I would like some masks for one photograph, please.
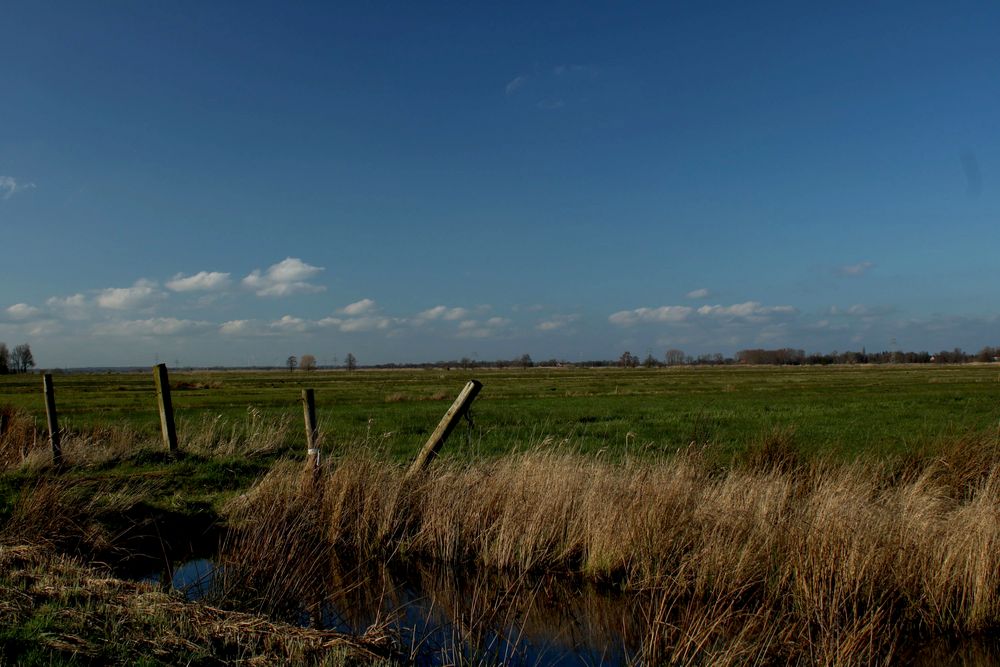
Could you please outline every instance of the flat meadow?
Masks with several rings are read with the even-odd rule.
[[[582,368],[314,371],[171,371],[173,402],[178,423],[190,426],[208,421],[241,422],[251,415],[263,420],[300,418],[299,399],[303,387],[315,388],[320,429],[331,452],[365,441],[396,461],[412,457],[468,378],[476,377],[484,386],[472,409],[473,424],[460,426],[442,455],[468,458],[491,457],[543,443],[564,445],[579,453],[663,453],[693,443],[711,446],[726,457],[768,433],[781,431],[805,452],[852,458],[858,455],[890,455],[996,425],[1000,419],[1000,366],[970,364],[955,366],[921,365],[797,367],[681,367],[653,369]],[[55,383],[61,428],[70,431],[110,425],[124,425],[153,436],[159,427],[151,372],[56,375]],[[0,377],[0,404],[22,409],[44,426],[44,406],[39,375]],[[301,441],[300,434],[290,430],[288,446]]]

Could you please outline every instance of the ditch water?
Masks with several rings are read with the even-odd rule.
[[[465,574],[460,578],[444,568],[336,564],[325,588],[334,591],[308,610],[302,606],[297,618],[299,624],[361,635],[373,625],[385,624],[399,635],[401,652],[420,666],[454,665],[460,654],[465,664],[554,666],[559,667],[600,665],[614,667],[640,664],[642,638],[648,623],[637,598],[619,592],[553,576],[517,578],[488,573]],[[940,640],[901,652],[898,663],[926,667],[1000,667],[1000,637],[979,637],[960,640]],[[181,591],[188,600],[210,599],[223,572],[211,558],[192,558],[137,578]]]
[[[488,665],[602,665],[613,666],[636,664],[645,622],[631,598],[620,593],[553,577],[515,578],[483,573],[457,577],[440,568],[356,565],[334,569],[324,588],[332,592],[316,604],[299,609],[299,624],[361,635],[371,626],[386,625],[399,635],[401,652],[411,657],[415,665],[454,665],[460,653],[466,663]],[[180,590],[188,600],[210,599],[223,572],[210,558],[191,558],[168,569],[142,574],[139,579]]]
[[[302,605],[287,619],[302,625],[360,635],[373,626],[388,627],[400,638],[399,650],[417,665],[432,666],[457,664],[554,666],[601,665],[612,667],[641,664],[643,641],[650,625],[648,598],[557,576],[512,577],[492,572],[460,572],[440,567],[377,563],[355,563],[334,559],[326,570],[325,582],[318,582],[316,600]],[[120,575],[181,591],[188,600],[211,599],[226,585],[225,571],[215,560],[221,534],[213,530],[196,532],[197,539],[158,541],[160,548],[133,552],[115,568]],[[938,641],[909,648],[904,640],[898,663],[929,667],[1000,667],[1000,636]]]

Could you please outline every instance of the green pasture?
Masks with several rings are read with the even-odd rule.
[[[460,425],[446,448],[446,454],[460,456],[497,455],[520,447],[564,445],[578,451],[609,454],[670,451],[693,442],[715,446],[724,454],[777,429],[791,430],[802,449],[852,456],[861,452],[887,454],[996,427],[1000,418],[1000,364],[950,366],[704,367],[617,369],[542,368],[509,370],[455,370],[264,372],[228,371],[170,373],[177,421],[191,428],[203,420],[277,419],[283,415],[301,422],[300,389],[314,387],[326,449],[342,451],[366,441],[401,459],[413,455],[467,380],[476,377],[485,385],[473,408],[473,426]],[[159,427],[152,373],[56,375],[55,388],[61,427],[81,431],[98,425],[126,423],[154,435]],[[0,404],[24,408],[45,424],[40,375],[0,377]]]

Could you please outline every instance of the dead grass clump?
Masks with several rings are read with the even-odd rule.
[[[285,451],[293,423],[289,414],[272,417],[266,415],[260,410],[251,406],[247,409],[245,418],[232,420],[220,415],[203,417],[194,421],[181,420],[178,425],[178,439],[184,451],[209,456],[231,456],[237,454],[248,456],[263,456]]]
[[[24,412],[7,406],[0,406],[0,451],[0,469],[9,469],[20,465],[24,458],[31,452],[39,446],[39,439],[36,432],[34,420]]]
[[[746,467],[759,470],[776,470],[789,472],[804,465],[806,460],[799,450],[794,438],[794,429],[786,428],[775,428],[753,439],[740,454],[737,462]]]

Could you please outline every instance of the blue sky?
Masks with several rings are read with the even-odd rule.
[[[203,365],[279,364],[289,354],[313,353],[324,364],[351,352],[363,363],[519,356],[578,360],[679,349],[694,354],[785,346],[821,351],[852,349],[937,349],[999,344],[1000,136],[1000,6],[993,3],[623,3],[107,3],[19,3],[6,6],[0,28],[0,244],[0,342],[30,342],[39,366],[144,365],[158,360]]]

